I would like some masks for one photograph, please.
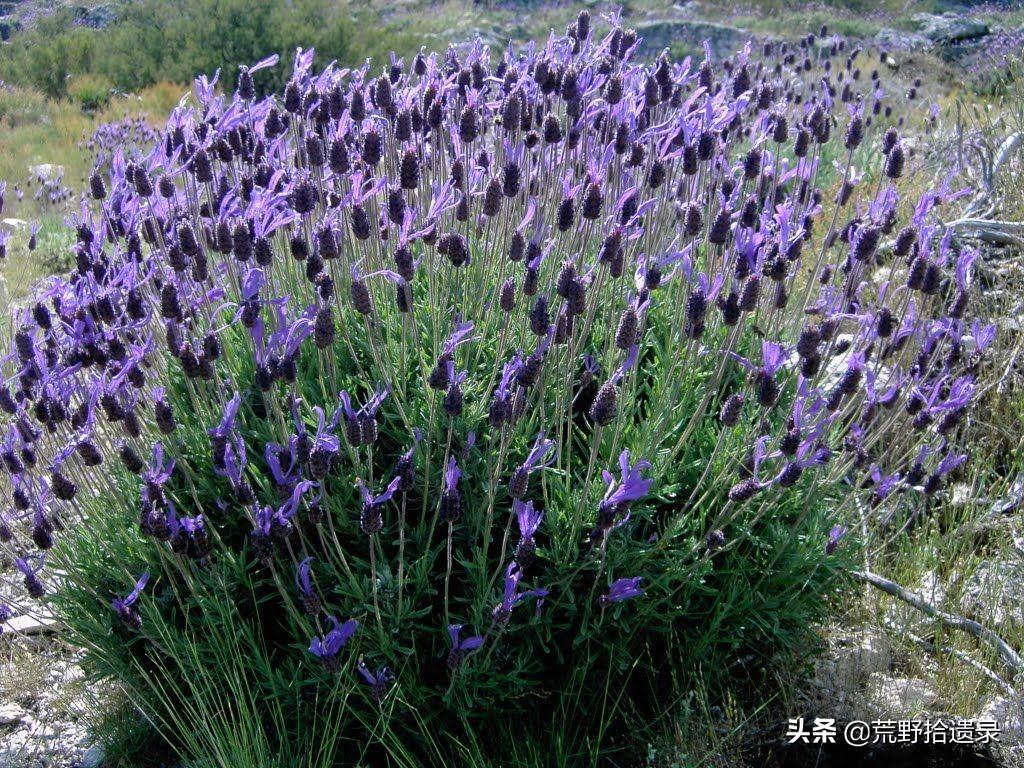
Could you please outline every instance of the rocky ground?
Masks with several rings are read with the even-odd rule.
[[[80,654],[62,641],[60,624],[41,610],[34,610],[31,615],[20,615],[10,620],[0,638],[0,766],[7,768],[102,768],[102,749],[88,736],[87,721],[102,705],[102,696],[97,690],[84,684],[84,674],[79,664]]]

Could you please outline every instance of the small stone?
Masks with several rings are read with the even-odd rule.
[[[950,500],[952,504],[959,506],[965,505],[971,501],[973,497],[972,487],[967,484],[961,483],[953,486]]]
[[[0,705],[0,726],[6,726],[15,725],[21,723],[27,714],[22,708],[14,704]]]
[[[23,615],[14,617],[6,622],[4,634],[31,636],[56,632],[64,626],[58,619],[51,614],[41,612],[34,615]]]
[[[97,743],[90,746],[83,754],[78,763],[79,768],[101,768],[105,757],[102,745]]]
[[[1007,624],[1024,625],[1024,568],[1007,561],[993,560],[985,560],[980,563],[967,582],[960,604],[963,611],[967,616],[999,626]]]
[[[884,634],[875,630],[867,630],[863,635],[855,640],[850,646],[840,649],[836,662],[836,674],[842,680],[860,684],[875,674],[887,672],[892,659],[891,643]]]
[[[868,700],[881,712],[901,717],[914,716],[924,713],[937,704],[939,697],[927,681],[915,678],[891,677],[883,673],[875,673],[869,678],[866,690]]]

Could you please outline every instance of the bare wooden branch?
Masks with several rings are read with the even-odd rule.
[[[1006,665],[1016,673],[1024,672],[1024,661],[1018,653],[993,631],[975,621],[942,611],[916,594],[894,582],[871,572],[853,571],[854,577],[863,582],[867,583],[908,604],[947,627],[968,632],[988,644],[995,650]]]
[[[1000,146],[993,161],[991,171],[993,178],[997,175],[1002,166],[1008,161],[1020,146],[1024,137],[1024,133],[1016,132],[1006,138]]]
[[[1016,700],[1019,696],[1015,688],[991,669],[961,650],[948,646],[938,646],[932,641],[900,627],[889,621],[886,626],[895,631],[899,631],[911,640],[934,654],[945,654],[954,656],[978,671],[1002,689],[1007,695]]]

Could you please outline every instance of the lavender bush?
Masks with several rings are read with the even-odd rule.
[[[935,212],[955,197],[946,181],[909,200],[898,189],[914,165],[876,75],[861,78],[857,53],[827,34],[726,61],[633,63],[637,37],[612,19],[609,34],[595,32],[585,11],[563,37],[499,54],[480,44],[379,67],[313,69],[313,52],[300,50],[282,96],[257,100],[251,77],[277,57],[241,69],[233,95],[201,77],[148,154],[114,156],[89,182],[94,203],[77,216],[76,271],[45,286],[18,316],[3,370],[3,542],[17,556],[26,594],[53,602],[85,647],[97,674],[115,676],[176,749],[205,765],[328,765],[384,758],[409,766],[473,756],[529,758],[528,732],[551,739],[540,764],[597,755],[622,732],[623,712],[661,712],[697,673],[717,679],[802,653],[855,540],[850,527],[898,508],[882,502],[904,491],[934,495],[964,458],[952,441],[992,331],[964,322],[973,253],[955,251]]]

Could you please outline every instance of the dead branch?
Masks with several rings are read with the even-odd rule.
[[[1024,672],[1024,662],[1019,654],[994,632],[975,621],[942,611],[916,594],[894,582],[871,572],[853,571],[853,576],[863,582],[867,583],[908,604],[947,627],[968,632],[988,644],[996,651],[1003,661],[1015,674]]]
[[[988,667],[961,650],[948,646],[938,646],[933,641],[897,626],[892,622],[887,622],[887,626],[894,631],[898,631],[933,654],[945,654],[954,656],[978,671],[994,683],[1013,699],[1018,699],[1019,695],[1013,686]]]

